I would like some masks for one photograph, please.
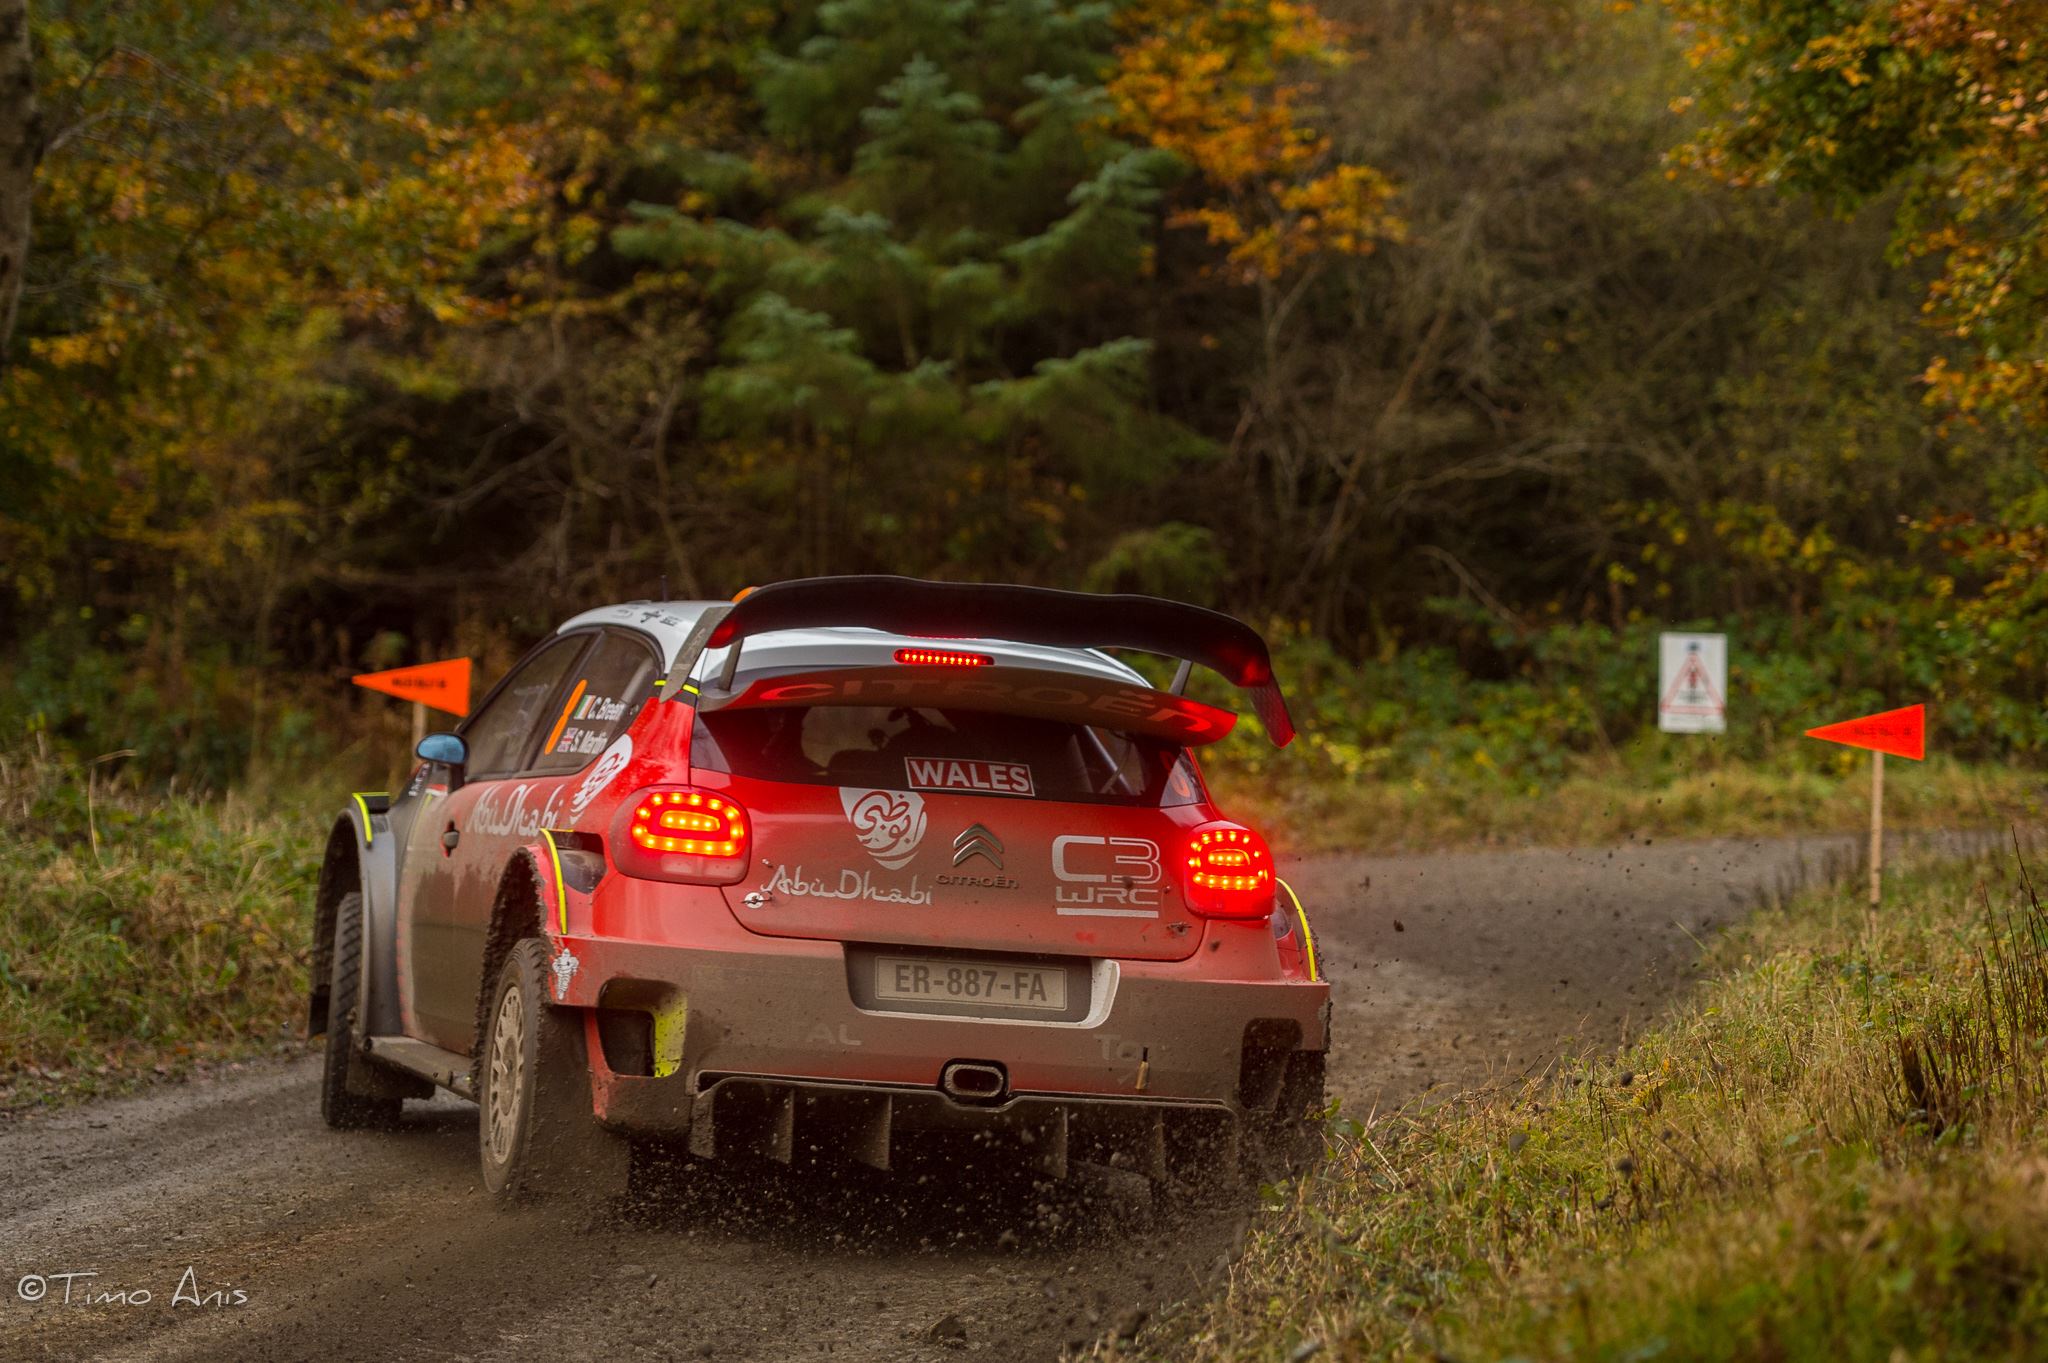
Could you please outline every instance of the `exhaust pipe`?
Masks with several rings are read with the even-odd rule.
[[[991,1062],[953,1061],[943,1067],[939,1083],[940,1090],[954,1100],[965,1103],[985,1104],[1002,1101],[1007,1092],[1007,1075],[1002,1066]]]

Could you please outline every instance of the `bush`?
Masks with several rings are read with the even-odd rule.
[[[84,759],[124,753],[134,774],[186,790],[224,790],[256,768],[297,771],[332,755],[335,745],[313,708],[300,702],[294,678],[236,660],[236,650],[224,639],[191,650],[168,649],[143,618],[132,618],[102,642],[88,616],[34,633],[0,668],[0,736],[42,735],[59,750]]]
[[[230,1056],[291,1040],[302,1018],[311,898],[324,826],[304,799],[150,797],[107,773],[107,764],[67,761],[39,744],[0,754],[0,822],[14,831],[0,852],[0,1089],[90,1091],[196,1058]]]

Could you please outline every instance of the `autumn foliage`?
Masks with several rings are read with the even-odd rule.
[[[1347,59],[1339,30],[1309,5],[1265,0],[1144,0],[1121,18],[1124,41],[1107,88],[1122,123],[1153,145],[1177,154],[1199,173],[1205,190],[1200,201],[1171,213],[1168,225],[1200,227],[1212,243],[1227,249],[1227,266],[1240,278],[1274,279],[1324,255],[1366,255],[1401,232],[1390,179],[1369,165],[1344,162],[1310,112],[1317,88],[1304,75]]]
[[[1424,733],[1465,723],[1464,678],[1532,690],[1475,752],[1606,751],[1642,720],[1627,691],[1638,639],[1662,622],[1737,622],[1769,657],[1769,686],[1786,714],[1818,694],[1949,690],[1983,748],[2047,746],[2040,677],[1990,642],[2039,628],[2048,603],[2023,587],[2048,502],[2033,452],[2048,415],[2042,320],[2039,6],[1819,0],[825,0],[495,0],[491,2],[40,0],[28,10],[37,108],[33,240],[0,417],[0,724],[33,723],[232,772],[247,754],[273,671],[348,673],[445,652],[502,662],[514,642],[592,600],[705,594],[802,573],[880,571],[1165,593],[1273,622],[1333,697],[1320,726],[1364,754],[1433,705]],[[1330,659],[1390,670],[1395,682],[1352,690]]]
[[[1783,184],[1847,208],[1898,191],[1896,252],[1938,265],[1927,291],[1927,316],[1957,346],[1931,360],[1925,375],[1935,401],[1965,415],[2013,415],[2034,428],[2048,426],[2048,8],[2028,0],[1899,0],[1852,6],[1825,0],[1673,0],[1692,40],[1692,59],[1706,82],[1707,126],[1684,151],[1684,161],[1737,184]]]

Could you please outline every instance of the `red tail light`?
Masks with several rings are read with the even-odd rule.
[[[958,667],[976,667],[990,665],[995,661],[991,656],[973,652],[912,647],[905,647],[894,651],[894,660],[900,664]]]
[[[1270,849],[1261,834],[1235,824],[1208,824],[1189,835],[1184,856],[1186,901],[1192,910],[1209,918],[1262,919],[1270,915],[1274,902],[1274,876]]]
[[[750,849],[750,825],[743,807],[726,796],[684,787],[657,787],[644,790],[622,806],[615,820],[611,844],[612,858],[620,871],[637,878],[691,883],[730,884],[743,878]]]

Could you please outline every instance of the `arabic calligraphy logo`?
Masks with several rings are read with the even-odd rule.
[[[858,839],[880,864],[891,869],[900,869],[912,858],[926,831],[927,817],[923,798],[916,793],[850,788],[842,788],[840,792],[843,807]]]

